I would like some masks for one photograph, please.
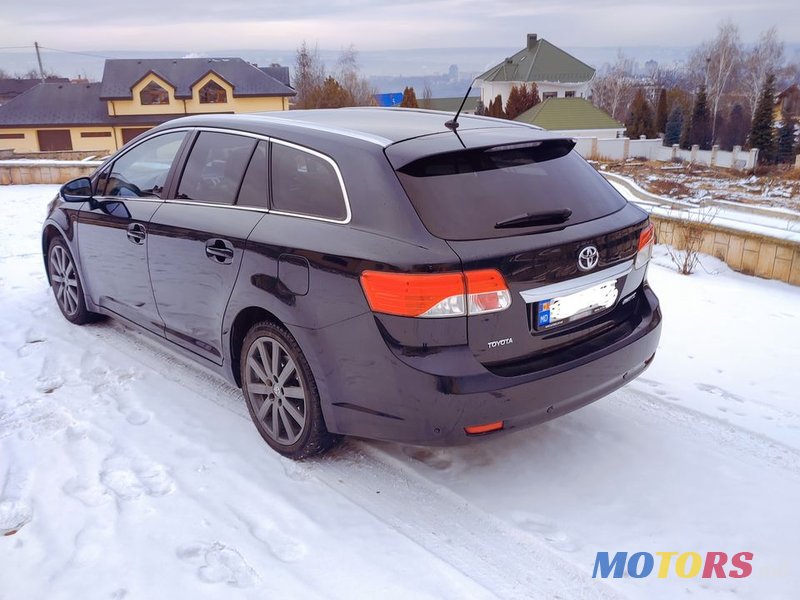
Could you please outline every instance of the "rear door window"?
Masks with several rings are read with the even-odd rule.
[[[426,227],[436,236],[451,240],[488,239],[562,228],[602,217],[623,208],[626,202],[601,176],[572,149],[574,144],[569,140],[548,140],[487,148],[469,149],[422,157],[398,169],[398,176],[406,192]]]
[[[106,196],[135,198],[140,197],[163,198],[165,183],[175,157],[181,146],[186,135],[185,130],[156,136],[137,145],[117,159],[109,170],[104,171],[98,182],[98,194]]]
[[[268,143],[265,141],[259,141],[248,166],[237,199],[237,205],[267,209],[269,207],[268,194]]]
[[[177,195],[178,199],[215,204],[234,204],[246,169],[258,140],[248,137],[232,134],[202,131],[197,137],[187,160],[180,182]]]
[[[331,220],[342,221],[347,218],[347,206],[342,186],[336,169],[331,159],[296,147],[273,141],[271,154],[272,208],[277,211],[310,216]]]

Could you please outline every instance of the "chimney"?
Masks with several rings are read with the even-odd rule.
[[[527,34],[527,48],[528,50],[532,50],[535,45],[537,44],[538,40],[538,35],[534,33],[531,33]]]

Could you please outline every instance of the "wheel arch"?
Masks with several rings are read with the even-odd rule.
[[[285,326],[285,324],[271,312],[259,306],[250,306],[240,310],[234,319],[230,328],[229,343],[231,362],[231,374],[237,386],[242,387],[240,367],[241,366],[240,357],[243,343],[248,332],[254,324],[264,321],[268,321]]]
[[[50,279],[49,264],[48,265],[49,257],[49,248],[51,243],[54,238],[59,237],[66,239],[61,231],[53,223],[48,223],[43,230],[42,235],[42,252],[46,276],[49,285],[51,283]]]

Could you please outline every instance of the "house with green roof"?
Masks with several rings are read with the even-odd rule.
[[[504,104],[513,85],[536,83],[541,98],[586,98],[590,96],[591,83],[596,70],[536,34],[527,34],[527,43],[525,48],[491,68],[476,78],[475,86],[481,89],[481,99],[485,106],[499,94]]]
[[[515,120],[537,126],[547,130],[573,137],[615,138],[624,136],[625,125],[615,120],[604,111],[583,98],[548,98],[518,116]]]

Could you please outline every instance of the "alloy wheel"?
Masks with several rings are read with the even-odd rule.
[[[79,307],[79,291],[77,275],[74,264],[66,249],[62,245],[56,244],[51,247],[49,264],[51,284],[57,301],[65,314],[72,317],[77,314]]]
[[[263,336],[256,339],[251,345],[248,351],[246,364],[247,388],[255,415],[270,438],[279,444],[289,446],[295,443],[301,436],[306,426],[306,416],[307,408],[305,387],[299,374],[295,360],[287,349],[280,341],[268,336]]]

